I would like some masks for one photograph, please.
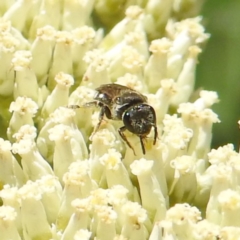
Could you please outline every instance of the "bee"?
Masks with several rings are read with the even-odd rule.
[[[87,103],[83,106],[87,107],[96,106],[100,108],[99,121],[95,128],[94,133],[98,130],[105,115],[109,119],[122,121],[124,126],[120,127],[118,130],[119,134],[125,143],[132,149],[134,154],[136,155],[134,149],[128,140],[124,132],[127,130],[132,133],[139,137],[143,154],[147,153],[146,152],[144,144],[144,140],[150,132],[153,127],[154,129],[154,138],[153,145],[155,145],[158,134],[156,123],[156,116],[154,108],[147,103],[147,97],[136,91],[128,87],[117,84],[104,84],[97,88],[96,89],[96,94],[93,101]]]

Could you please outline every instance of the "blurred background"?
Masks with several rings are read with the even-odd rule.
[[[197,74],[196,89],[201,87],[207,90],[217,91],[220,99],[219,103],[214,105],[213,109],[218,115],[221,121],[221,123],[214,124],[213,133],[213,140],[212,144],[213,148],[229,143],[233,143],[237,151],[239,149],[240,131],[237,123],[240,118],[240,0],[208,0],[205,3],[201,12],[204,17],[204,23],[206,27],[206,31],[212,35],[208,42],[205,49],[199,58],[199,62],[197,70]]]

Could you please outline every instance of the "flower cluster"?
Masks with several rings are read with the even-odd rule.
[[[2,240],[50,240],[86,240],[90,239],[107,240],[152,240],[163,239],[190,240],[238,239],[240,235],[240,154],[234,150],[231,144],[211,150],[212,126],[220,120],[210,107],[218,101],[217,93],[203,90],[195,94],[194,89],[197,59],[209,37],[204,28],[198,15],[203,1],[172,0],[126,1],[87,0],[83,1],[69,0],[2,0],[0,4],[0,112],[1,116],[0,143],[0,231]],[[113,82],[127,86],[147,96],[149,104],[154,107],[157,117],[158,136],[157,143],[153,145],[153,133],[145,140],[146,154],[143,155],[139,138],[131,133],[125,133],[134,148],[136,155],[121,139],[117,130],[121,123],[104,118],[98,131],[93,134],[93,130],[99,120],[99,110],[82,107],[78,109],[66,107],[72,105],[83,105],[93,99],[97,86]]]

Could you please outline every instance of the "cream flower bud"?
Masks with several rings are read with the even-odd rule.
[[[52,239],[59,239],[57,240],[61,239],[62,235],[63,235],[61,230],[58,230],[56,224],[53,224],[51,225]]]
[[[111,48],[120,42],[121,42],[124,37],[126,33],[132,32],[136,30],[139,31],[143,31],[143,25],[142,21],[143,15],[143,9],[136,5],[136,6],[129,6],[125,13],[126,15],[124,19],[114,26],[112,30],[109,33],[103,40],[100,45],[100,47],[102,47],[107,50]]]
[[[69,97],[69,105],[79,105],[80,107],[79,111],[83,109],[84,110],[88,108],[84,106],[81,109],[81,106],[89,102],[93,101],[93,99],[96,93],[96,91],[90,88],[84,86],[80,86],[74,91],[73,91]],[[84,118],[85,116],[87,114],[84,114]],[[87,123],[87,120],[83,120],[86,121]]]
[[[220,122],[217,115],[210,109],[205,109],[201,114],[199,117],[199,128],[197,132],[195,130],[194,138],[191,143],[192,146],[189,147],[189,153],[193,151],[195,152],[193,153],[200,158],[205,158],[210,149],[211,142],[212,136],[212,127],[213,123],[217,123]],[[193,149],[194,144],[195,145],[195,149],[193,150]],[[196,139],[198,139],[196,144],[195,138]]]
[[[29,32],[29,37],[30,39],[34,39],[36,35],[36,33],[38,29],[47,25],[49,25],[55,28],[55,29],[59,29],[60,28],[61,20],[61,2],[55,0],[49,1],[43,0],[41,3],[39,10],[38,8],[38,13],[34,15],[31,26]]]
[[[39,133],[36,141],[39,151],[44,158],[45,158],[51,165],[53,160],[54,146],[55,146],[54,142],[49,139],[49,130],[55,126],[56,124],[52,118],[51,117],[45,122],[44,126],[41,129]]]
[[[131,47],[137,51],[140,55],[144,57],[145,60],[147,60],[149,56],[148,47],[148,43],[146,38],[146,34],[144,31],[140,32],[139,31],[136,31],[132,32],[126,33],[123,40],[115,46],[108,50],[105,54],[107,58],[111,61],[122,52],[124,48],[129,47]]]
[[[193,157],[184,155],[179,157],[178,157],[171,161],[170,164],[174,172],[174,176],[173,176],[169,190],[170,199],[171,199],[175,202],[189,202],[191,203],[195,196],[197,189],[197,182],[195,170],[195,161],[196,161]]]
[[[146,59],[148,59],[149,55],[148,48],[148,44],[146,34],[144,31],[133,31],[128,33],[124,36],[124,40],[126,43],[126,45],[132,46],[134,48]]]
[[[177,235],[174,231],[174,227],[173,229],[174,223],[168,220],[163,220],[159,222],[156,222],[151,233],[149,240],[161,239],[161,238],[165,240],[179,240],[178,236]],[[186,237],[185,239],[187,239]]]
[[[173,2],[173,7],[174,15],[178,16],[176,17],[179,18],[183,18],[185,17],[194,15],[194,16],[198,15],[204,2],[205,1],[197,1],[189,2],[183,1],[185,0],[179,1],[178,0]]]
[[[154,162],[149,160],[144,159],[140,159],[133,162],[130,166],[132,173],[137,176],[140,188],[140,193],[142,202],[142,206],[148,211],[148,213],[150,220],[160,220],[164,219],[166,211],[166,201],[164,197],[162,192],[161,187],[157,179],[152,170],[152,169]]]
[[[105,174],[103,174],[104,170],[104,166],[100,163],[99,158],[101,156],[106,153],[107,150],[111,148],[115,148],[118,152],[121,147],[121,142],[115,137],[117,137],[117,133],[113,131],[108,130],[109,129],[103,129],[98,131],[97,131],[92,138],[92,145],[90,145],[90,157],[89,159],[91,167],[91,174],[92,178],[98,182],[105,182],[106,178]],[[113,128],[111,125],[112,129],[113,130]],[[101,146],[101,148],[98,147]]]
[[[20,127],[27,124],[32,126],[34,125],[33,118],[37,112],[38,107],[36,103],[31,99],[26,97],[18,97],[15,102],[12,102],[9,109],[10,112],[13,112],[9,125],[7,132],[8,137],[11,141],[12,140],[13,135],[20,129]]]
[[[72,147],[74,139],[73,138],[73,130],[68,126],[62,124],[58,124],[49,130],[49,138],[50,140],[55,142],[55,145],[53,159],[54,172],[57,177],[59,177],[59,178],[62,183],[62,178],[64,174],[67,170],[71,163],[75,161],[76,160],[76,156],[74,156]],[[79,156],[80,158],[83,156]]]
[[[225,240],[232,239],[238,239],[240,235],[240,228],[238,227],[230,226],[226,226],[228,227],[223,227],[220,231],[220,233],[218,237],[221,237],[219,238]]]
[[[72,35],[71,33],[63,31],[57,31],[55,35],[56,43],[53,54],[52,59],[52,64],[49,70],[49,75],[48,82],[47,84],[49,89],[52,90],[56,84],[54,78],[55,80],[55,76],[60,72],[63,72],[68,74],[72,74],[73,70],[72,69],[72,64],[71,47],[73,42]]]
[[[63,107],[59,107],[61,108],[56,109],[52,115],[51,113],[51,117],[54,122],[57,123],[63,124],[71,128],[72,139],[71,142],[73,154],[76,159],[84,159],[88,157],[88,150],[86,145],[86,141],[84,141],[84,138],[82,133],[77,127],[75,122],[75,118],[76,112],[72,109],[67,108]]]
[[[19,50],[14,53],[14,58],[12,60],[12,64],[15,71],[21,71],[25,70],[25,69],[30,67],[31,62],[32,58],[31,52],[29,51],[23,50]]]
[[[108,195],[109,193],[109,189],[98,188],[96,189],[92,191],[91,190],[90,201],[91,199],[90,204],[91,204],[93,208],[97,208],[98,206],[102,207],[100,206],[107,206],[109,203]]]
[[[15,2],[11,0],[6,2],[5,1],[0,3],[1,15],[2,16],[4,12],[6,12],[7,9],[11,7],[11,5]]]
[[[77,207],[81,203],[76,203],[72,204],[72,201],[78,197],[83,198],[89,196],[96,188],[97,190],[97,185],[95,181],[90,177],[89,165],[89,161],[78,161],[71,164],[69,168],[69,171],[64,174],[63,179],[64,187],[61,205],[58,215],[57,220],[57,225],[58,229],[65,229],[73,212],[75,207]],[[88,202],[83,202],[84,207],[88,207],[92,205],[86,200]]]
[[[171,44],[170,40],[166,38],[161,38],[163,39],[158,39],[151,42],[149,49],[152,53],[152,54],[148,60],[147,64],[145,65],[144,74],[145,80],[147,84],[148,88],[150,92],[155,93],[156,91],[160,86],[161,80],[165,79],[167,76],[167,59],[169,50],[171,46]]]
[[[154,24],[149,34],[153,40],[155,37],[155,39],[164,32],[167,22],[170,17],[170,16],[172,9],[173,0],[167,1],[149,0],[151,1],[147,1],[145,9],[146,13],[146,15],[150,15],[153,20]],[[146,26],[146,27],[148,31],[148,26]]]
[[[195,197],[193,203],[196,206],[203,212],[206,212],[206,207],[209,200],[210,193],[212,186],[212,176],[206,170],[208,166],[208,164],[206,161],[206,160],[201,159],[197,161],[196,166],[197,187],[197,189]]]
[[[20,96],[23,96],[31,98],[37,103],[41,106],[41,97],[39,94],[39,89],[37,79],[35,74],[32,68],[31,69],[31,64],[32,56],[30,51],[26,51],[22,50],[23,51],[16,51],[12,60],[12,63],[15,74],[14,92],[13,94],[15,99]]]
[[[235,151],[234,152],[234,148],[233,144],[227,144],[227,145],[220,147],[217,149],[212,149],[208,154],[209,162],[214,165],[217,165],[223,163],[229,163],[231,159],[239,155],[240,154]]]
[[[101,84],[110,83],[110,80],[108,72],[108,66],[109,64],[108,60],[104,55],[101,50],[96,50],[95,48],[95,50],[85,53],[87,54],[83,58],[85,62],[89,63],[89,64],[83,77],[82,82],[81,84],[90,86],[92,88],[96,88],[100,86]],[[91,59],[91,62],[88,61]]]
[[[162,124],[165,114],[167,114],[169,107],[171,98],[176,94],[176,85],[173,79],[165,79],[160,82],[160,84],[161,88],[158,90],[154,96],[155,100],[151,105],[153,105],[157,116],[157,122],[158,124]]]
[[[197,104],[198,100],[193,103],[181,103],[178,109],[178,112],[181,113],[183,121],[185,126],[189,127],[193,130],[194,134],[188,151],[190,155],[194,154],[197,158],[205,158],[208,151],[209,151],[210,147],[212,132],[212,124],[215,123],[219,122],[218,116],[210,109],[204,107],[206,106],[202,104],[199,105]],[[202,103],[205,101],[198,101]]]
[[[81,229],[79,230],[78,230],[74,236],[74,240],[90,240],[92,233],[86,229]]]
[[[223,226],[233,226],[240,227],[240,196],[239,192],[231,190],[232,189],[228,189],[226,190],[221,192],[218,197],[218,201],[220,205],[221,211],[221,216],[220,225]]]
[[[129,192],[124,186],[120,185],[114,185],[110,190],[108,194],[109,199],[109,203],[115,207],[120,206],[121,206],[126,202],[128,198],[127,197],[128,192]]]
[[[186,56],[188,52],[189,47],[197,44],[207,39],[208,35],[204,33],[204,29],[202,25],[200,24],[201,18],[189,18],[191,19],[187,19],[180,22],[176,22],[174,25],[175,30],[173,38],[174,38],[173,43],[168,61],[168,77],[170,78],[177,79],[180,73],[185,62]]]
[[[179,239],[192,239],[192,231],[194,224],[201,220],[201,213],[196,207],[192,207],[188,204],[184,203],[186,204],[177,204],[173,207],[168,210],[166,216],[166,220],[173,222],[172,227],[174,232],[178,238]]]
[[[201,50],[200,48],[196,46],[191,46],[189,49],[189,54],[186,61],[183,66],[183,68],[177,79],[176,83],[177,87],[177,93],[173,98],[171,102],[174,106],[178,106],[180,103],[188,101],[193,91],[195,83],[195,73],[197,61],[198,54],[202,51]]]
[[[52,164],[53,154],[55,146],[54,142],[50,140],[49,135],[49,130],[53,128],[55,125],[59,124],[63,124],[67,126],[71,129],[72,139],[72,148],[74,149],[73,153],[77,160],[81,155],[85,159],[88,155],[88,151],[82,133],[78,130],[76,125],[75,122],[75,116],[76,112],[72,109],[64,107],[60,107],[55,110],[51,115],[50,113],[50,117],[42,128],[38,136],[37,143],[39,150],[44,157]]]
[[[21,238],[18,232],[15,223],[15,221],[17,214],[13,207],[7,206],[1,206],[0,209],[0,223],[1,239],[3,240],[12,239],[17,240],[21,240]]]
[[[137,76],[129,73],[126,73],[125,75],[118,78],[117,79],[116,83],[122,85],[126,86],[137,91],[142,93],[146,91],[144,84],[139,80]]]
[[[188,151],[190,153],[194,152],[194,155],[198,157],[199,158],[205,158],[210,149],[212,137],[212,127],[213,123],[217,123],[220,122],[218,118],[218,115],[214,113],[211,109],[204,109],[198,116],[197,122],[198,129],[194,131],[195,133]]]
[[[17,46],[16,46],[18,50],[27,49],[29,49],[31,44],[29,43],[28,39],[27,39],[23,36],[21,32],[19,32],[16,28],[12,27],[12,22],[7,20],[6,21],[4,17],[0,19],[1,39],[2,37],[1,41],[3,41],[3,48],[8,47],[6,48],[10,47],[11,51],[14,50],[13,45],[17,44]],[[7,2],[10,3],[10,2],[11,1]],[[8,10],[10,8],[9,6]],[[10,42],[8,40],[9,38]],[[9,45],[7,44],[8,42],[9,44]]]
[[[63,235],[61,239],[64,240],[73,239],[74,236],[78,235],[77,233],[79,229],[84,230],[82,229],[87,229],[88,225],[89,219],[90,218],[88,212],[87,207],[84,207],[86,204],[81,204],[80,201],[84,202],[83,201],[86,199],[79,200],[81,199],[77,199],[72,201],[72,202],[75,206],[77,204],[74,202],[78,201],[79,202],[76,210],[72,215],[65,230],[64,229]],[[78,238],[80,239],[84,239],[91,236],[91,234],[86,234],[86,237],[83,233],[82,237],[84,238]],[[79,233],[79,237],[81,236]]]
[[[200,93],[200,98],[195,101],[194,104],[195,107],[200,110],[211,107],[214,104],[219,102],[218,94],[216,92],[212,91],[208,91],[202,90]]]
[[[47,217],[49,223],[51,224],[55,223],[60,207],[60,204],[62,196],[62,187],[59,181],[56,176],[51,175],[47,175],[36,181],[37,185],[38,183],[39,192],[40,190],[42,194],[41,196],[41,200],[43,204]]]
[[[77,83],[79,83],[86,70],[87,66],[86,62],[83,60],[86,53],[92,49],[94,45],[94,42],[96,38],[96,33],[94,29],[90,27],[86,26],[81,26],[83,27],[72,29],[72,34],[73,38],[72,49],[73,69],[74,75],[76,78]]]
[[[193,45],[194,42],[193,41],[191,38],[189,31],[189,29],[180,26],[181,24],[184,25],[183,22],[185,21],[178,23],[180,22],[175,23],[175,36],[173,36],[174,40],[173,41],[171,50],[169,55],[170,58],[177,55],[185,56],[187,54],[189,47]]]
[[[89,162],[87,161],[75,161],[77,162],[73,162],[69,167],[69,173],[71,176],[72,181],[77,181],[77,183],[79,186],[81,192],[80,196],[81,198],[89,196],[90,193],[98,187],[97,183],[91,178],[90,173],[90,169]]]
[[[72,178],[71,174],[67,173],[63,176],[64,186],[65,184],[61,201],[61,205],[59,209],[58,215],[56,219],[56,225],[58,230],[64,230],[67,226],[71,217],[72,213],[74,212],[74,208],[72,207],[71,202],[78,197],[80,193],[79,190],[79,183],[78,185],[74,175]]]
[[[166,115],[163,121],[164,125],[163,129],[164,133],[162,138],[164,143],[167,147],[167,152],[164,161],[169,161],[173,159],[179,155],[181,155],[187,152],[188,145],[193,135],[193,131],[190,129],[185,127],[181,119],[176,117],[176,115],[170,116],[171,115]]]
[[[76,199],[72,201],[72,206],[73,206],[75,210],[70,219],[66,228],[63,233],[63,235],[61,239],[64,240],[73,239],[73,236],[76,235],[77,230],[82,229],[82,230],[85,229],[89,228],[90,218],[91,207],[90,202],[90,198],[86,198],[82,199]]]
[[[19,45],[19,41],[7,32],[6,35],[1,36],[0,41],[1,47],[0,54],[1,52],[0,65],[1,65],[0,72],[0,77],[1,81],[0,88],[0,95],[3,96],[8,96],[12,95],[13,91],[14,81],[14,73],[11,69],[11,63],[14,53],[15,52],[18,45]],[[0,32],[3,33],[4,31],[4,27],[2,23],[0,21]]]
[[[117,215],[115,211],[109,206],[98,206],[95,210],[95,217],[94,222],[95,220],[97,224],[96,231],[96,236],[100,239],[112,240],[116,235],[115,222],[117,218]]]
[[[207,220],[203,220],[197,223],[197,224],[193,226],[193,235],[194,239],[199,240],[214,240],[219,237],[220,228],[219,226],[209,222]]]
[[[221,218],[220,204],[218,200],[218,197],[221,192],[225,190],[233,188],[233,172],[232,167],[221,164],[219,166],[215,165],[210,166],[207,170],[208,174],[212,175],[212,186],[209,199],[206,210],[206,219],[211,222],[216,224],[220,224],[222,216]]]
[[[175,81],[179,75],[182,69],[184,62],[183,58],[180,54],[176,54],[178,55],[175,55],[168,59],[167,68],[167,78],[174,79]]]
[[[1,39],[0,41],[2,46],[1,47],[1,52],[2,54],[6,54],[6,58],[7,57],[9,58],[6,60],[10,60],[9,56],[13,57],[15,52],[18,48],[20,43],[19,43],[18,39],[13,36],[8,32],[5,33],[1,32]],[[9,64],[10,66],[11,61],[9,61],[4,64],[8,67],[9,68],[10,68]],[[7,59],[4,59],[4,55],[1,57],[1,61],[4,63],[4,61],[2,61]],[[3,32],[5,30],[1,29],[4,27],[2,26],[0,21],[0,28]]]
[[[134,240],[138,240],[147,239],[149,235],[147,230],[144,224],[147,220],[147,213],[145,209],[141,207],[141,205],[137,204],[139,203],[127,201],[122,207],[122,212],[124,219],[124,223],[122,227],[121,235],[125,236],[126,238]]]
[[[68,102],[68,98],[69,92],[70,87],[74,84],[74,80],[72,76],[68,74],[62,73],[64,72],[59,72],[55,77],[56,85],[52,92],[51,93],[47,98],[44,104],[42,109],[41,116],[42,117],[46,119],[49,115],[51,113],[57,108],[60,106],[66,106]]]
[[[0,196],[4,206],[9,206],[13,208],[17,214],[17,215],[14,221],[19,232],[22,232],[22,227],[21,210],[21,202],[20,197],[18,193],[18,188],[16,187],[11,187],[8,185],[4,185],[3,189],[0,192]]]
[[[20,142],[20,141],[25,139],[34,140],[36,138],[37,134],[37,130],[34,126],[30,125],[24,125],[18,130],[19,131],[12,136],[14,137],[16,142]]]
[[[21,198],[21,214],[23,230],[23,235],[25,239],[29,239],[40,238],[50,239],[52,235],[50,225],[49,225],[44,207],[41,201],[41,192],[38,188],[38,186],[36,182],[30,182],[30,181],[26,184],[18,191]]]
[[[93,0],[89,1],[80,1],[71,0],[64,2],[63,10],[62,25],[63,30],[71,30],[77,27],[87,24],[92,11],[94,6],[94,2]]]
[[[93,109],[89,107],[85,107],[85,104],[89,102],[93,101],[96,92],[90,88],[84,86],[80,86],[74,91],[72,93],[69,98],[69,106],[73,105],[77,105],[80,107],[79,108],[75,110],[77,126],[81,131],[85,140],[86,143],[92,130],[92,121],[91,123],[92,113]]]
[[[32,68],[34,71],[38,80],[39,85],[41,86],[45,84],[46,84],[48,76],[48,71],[51,65],[53,51],[55,43],[55,38],[56,30],[51,26],[47,25],[47,26],[37,29],[37,35],[31,46],[31,51],[33,59],[32,60],[31,64]]]
[[[117,232],[121,232],[121,230],[125,220],[124,214],[122,212],[122,206],[128,201],[128,197],[127,197],[129,192],[126,188],[121,185],[114,185],[110,190],[108,194],[108,198],[109,204],[111,204],[112,205],[114,210],[117,214],[116,224],[116,228]],[[136,198],[135,195],[133,200],[136,201]],[[140,198],[138,195],[138,199],[140,203]],[[135,193],[137,191],[136,189]]]
[[[174,128],[179,126],[183,126],[182,120],[179,118],[178,118],[176,114],[172,115],[166,114],[166,115],[163,122],[164,126],[164,132],[165,134],[171,131],[173,131]]]
[[[160,225],[159,222],[155,222],[155,223],[152,230],[150,234],[149,240],[151,240],[162,239],[160,238],[162,235],[162,230]],[[162,220],[161,222],[163,222]]]
[[[127,189],[128,189],[130,197],[133,193],[133,186],[129,177],[129,175],[126,169],[121,160],[121,154],[114,149],[109,149],[108,152],[101,157],[99,159],[100,163],[105,167],[105,172],[108,188],[110,188],[114,186],[115,185],[121,184],[123,186]],[[132,199],[131,196],[130,199]]]
[[[197,16],[199,17],[185,19],[179,22],[175,22],[174,25],[174,30],[175,30],[173,38],[175,38],[176,45],[175,46],[172,50],[173,52],[178,53],[185,53],[189,46],[196,44],[199,44],[205,41],[209,38],[209,34],[207,34],[206,35],[204,26],[201,24],[202,18],[203,17]]]
[[[98,214],[100,211],[100,209],[104,209],[104,207],[108,207],[109,203],[108,197],[109,189],[105,189],[99,188],[91,192],[90,198],[90,202],[93,208],[93,220],[91,221],[90,228],[93,234],[96,235],[98,230],[98,226],[99,218]],[[106,220],[109,220],[111,223],[113,219],[106,217]]]
[[[138,54],[137,50],[130,46],[125,46],[122,50],[120,54],[111,61],[109,68],[109,72],[111,79],[115,79],[121,76],[122,76],[126,73],[130,73],[135,75],[141,80],[143,80],[143,67],[145,63],[144,57],[139,53]]]
[[[21,217],[20,216],[20,198],[18,192],[19,189],[16,187],[12,187],[9,185],[4,185],[0,192],[0,196],[4,206],[10,206],[14,208],[17,213],[17,218]],[[21,225],[21,223],[19,220],[19,224]]]
[[[26,22],[29,15],[27,14],[31,11],[29,11],[31,8],[31,3],[28,1],[15,1],[11,6],[5,13],[3,17],[5,21],[6,20],[10,20],[12,24],[16,28],[20,31],[21,31],[25,30],[26,26]],[[21,19],[20,17],[21,15]]]
[[[23,171],[25,175],[28,179],[35,180],[40,178],[45,175],[49,175],[48,174],[52,175],[54,174],[52,169],[48,163],[43,158],[38,151],[34,142],[32,139],[23,139],[18,142],[19,143],[14,143],[12,146],[12,150],[15,154],[18,153],[21,157],[21,161],[23,169]]]
[[[27,139],[34,140],[36,138],[37,134],[37,130],[34,126],[28,125],[23,125],[19,130],[18,132],[13,135],[13,136],[16,140],[16,142],[18,142],[22,140],[23,139]]]
[[[0,140],[0,166],[1,164],[0,173],[0,182],[2,186],[6,184],[8,184],[12,186],[18,186],[18,187],[23,185],[25,181],[25,178],[22,169],[19,164],[18,162],[12,154],[11,151],[11,145],[9,141],[4,141],[1,137]]]

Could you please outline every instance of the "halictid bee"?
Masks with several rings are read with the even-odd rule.
[[[93,101],[85,104],[86,107],[92,106],[96,106],[100,107],[99,121],[94,131],[95,133],[99,128],[103,119],[104,115],[109,119],[116,120],[122,120],[124,126],[118,129],[120,136],[133,151],[136,156],[134,149],[126,137],[124,133],[127,130],[136,135],[140,138],[141,145],[143,154],[145,154],[145,148],[144,144],[143,139],[145,139],[150,132],[153,127],[154,129],[154,139],[153,144],[155,145],[158,134],[157,130],[156,121],[156,117],[155,110],[151,106],[147,104],[147,97],[132,89],[118,84],[104,84],[96,89],[96,94]]]

